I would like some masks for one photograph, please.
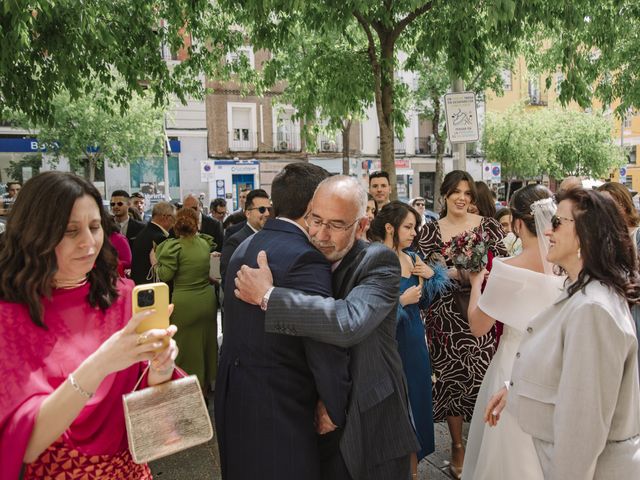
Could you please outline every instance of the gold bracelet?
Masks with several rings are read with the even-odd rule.
[[[94,395],[94,393],[87,392],[87,391],[80,387],[78,383],[76,381],[72,373],[68,374],[68,379],[74,390],[75,390],[84,397],[88,399],[91,399]]]

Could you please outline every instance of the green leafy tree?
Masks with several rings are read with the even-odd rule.
[[[488,161],[501,163],[503,175],[509,179],[509,184],[516,179],[528,179],[540,177],[544,172],[553,178],[563,178],[569,175],[584,176],[598,178],[607,177],[611,169],[624,163],[623,151],[613,142],[611,135],[612,127],[611,119],[598,114],[592,114],[573,110],[541,108],[526,109],[521,105],[503,114],[488,114],[486,118],[483,139],[483,148]]]
[[[496,49],[515,55],[522,39],[551,24],[554,18],[566,16],[571,10],[575,0],[541,0],[533,2],[529,0],[503,0],[496,2],[470,2],[466,0],[453,0],[444,2],[417,0],[320,0],[313,2],[293,2],[289,0],[220,0],[219,4],[234,11],[236,22],[245,28],[254,45],[273,51],[296,40],[296,25],[302,21],[310,30],[326,35],[333,35],[337,41],[356,24],[364,34],[365,41],[361,44],[366,50],[380,132],[380,149],[382,168],[389,172],[391,184],[395,184],[394,147],[395,123],[404,116],[397,103],[398,99],[397,90],[407,90],[396,78],[398,50],[402,50],[410,57],[417,56],[427,59],[436,59],[443,53],[449,78],[460,78],[468,83],[473,78],[474,72],[481,71],[489,65]],[[596,0],[579,0],[584,3],[597,4]]]
[[[112,89],[94,84],[92,94],[82,96],[72,99],[69,93],[64,91],[56,96],[51,103],[53,115],[50,122],[29,122],[27,115],[19,114],[12,116],[13,122],[32,130],[37,137],[40,144],[46,148],[48,159],[54,163],[58,162],[61,157],[68,158],[72,171],[86,171],[89,180],[94,182],[96,169],[102,166],[107,158],[112,165],[121,165],[141,157],[161,155],[164,144],[163,129],[163,111],[153,105],[152,99],[144,95],[132,95],[125,112],[105,108],[113,94]]]
[[[278,101],[291,104],[296,110],[295,118],[302,120],[302,129],[308,149],[315,150],[317,134],[324,133],[330,135],[341,132],[343,140],[343,172],[349,173],[350,132],[353,121],[364,118],[367,108],[374,102],[372,81],[365,50],[362,46],[361,32],[353,26],[342,36],[336,39],[333,35],[319,33],[309,29],[304,23],[300,22],[291,30],[297,40],[280,46],[271,52],[272,56],[264,71],[264,80],[265,88],[282,81],[285,86],[284,90]]]
[[[617,103],[617,114],[622,117],[630,108],[640,109],[640,29],[640,3],[635,0],[574,0],[570,8],[566,8],[563,15],[553,16],[530,42],[527,52],[529,61],[537,72],[547,75],[546,82],[547,88],[551,87],[555,73],[562,71],[560,99],[565,105],[574,99],[583,108],[590,107],[594,99],[600,100],[606,107]]]
[[[81,2],[70,0],[36,0],[28,2],[5,0],[0,8],[0,107],[23,112],[34,120],[51,120],[52,100],[66,89],[73,99],[93,91],[96,85],[118,85],[105,100],[117,102],[123,107],[146,86],[152,91],[156,105],[165,104],[172,93],[184,102],[189,94],[203,94],[202,72],[215,77],[229,73],[229,68],[221,59],[244,41],[242,32],[232,26],[232,16],[210,0],[85,0]],[[185,60],[175,66],[165,62],[166,54],[178,55]]]
[[[447,137],[444,104],[444,95],[450,91],[451,81],[446,65],[446,56],[442,53],[434,59],[426,58],[418,54],[407,61],[406,68],[416,72],[418,76],[416,88],[413,92],[413,103],[417,107],[420,117],[431,121],[431,125],[436,147],[436,163],[434,192],[439,192],[444,175],[444,154]],[[467,90],[476,93],[477,102],[483,100],[485,90],[491,90],[502,95],[503,86],[501,73],[504,68],[509,68],[513,58],[496,49],[492,54],[492,61],[488,62],[485,68],[478,69],[467,84]],[[436,204],[436,210],[440,207]]]

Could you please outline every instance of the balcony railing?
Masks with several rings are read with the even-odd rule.
[[[343,148],[343,143],[341,135],[336,135],[331,137],[324,135],[319,135],[317,141],[317,149],[319,152],[323,152],[327,153],[332,152],[342,152]]]
[[[228,133],[228,137],[229,151],[257,151],[257,133],[246,129],[236,129],[236,130]]]
[[[283,131],[275,132],[273,136],[273,145],[274,151],[283,152],[297,152],[301,150],[300,131]]]
[[[394,152],[403,154],[406,153],[406,149],[405,140],[400,140],[399,138],[395,137],[394,138]],[[380,153],[380,137],[377,137],[378,143],[378,153]]]

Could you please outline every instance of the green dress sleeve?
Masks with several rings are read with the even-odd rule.
[[[211,252],[215,249],[217,245],[216,245],[214,237],[211,236],[206,234],[201,233],[197,233],[198,237],[204,240],[207,244]]]
[[[156,265],[156,269],[158,277],[161,281],[167,282],[172,280],[178,268],[179,257],[182,247],[178,239],[168,239],[158,245],[156,249],[156,257],[158,262]]]

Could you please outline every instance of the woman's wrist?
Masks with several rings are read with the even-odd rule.
[[[103,380],[108,374],[102,367],[100,360],[92,354],[84,360],[76,370],[70,374],[69,381],[74,389],[80,393],[84,391],[93,395]]]
[[[174,371],[176,366],[174,361],[169,367],[165,368],[156,369],[151,362],[148,374],[148,385],[157,385],[169,381],[173,376]]]
[[[155,368],[151,362],[150,367],[150,371],[157,375],[161,376],[165,376],[170,375],[172,374],[175,368],[175,362],[171,362],[171,365],[165,368]]]

